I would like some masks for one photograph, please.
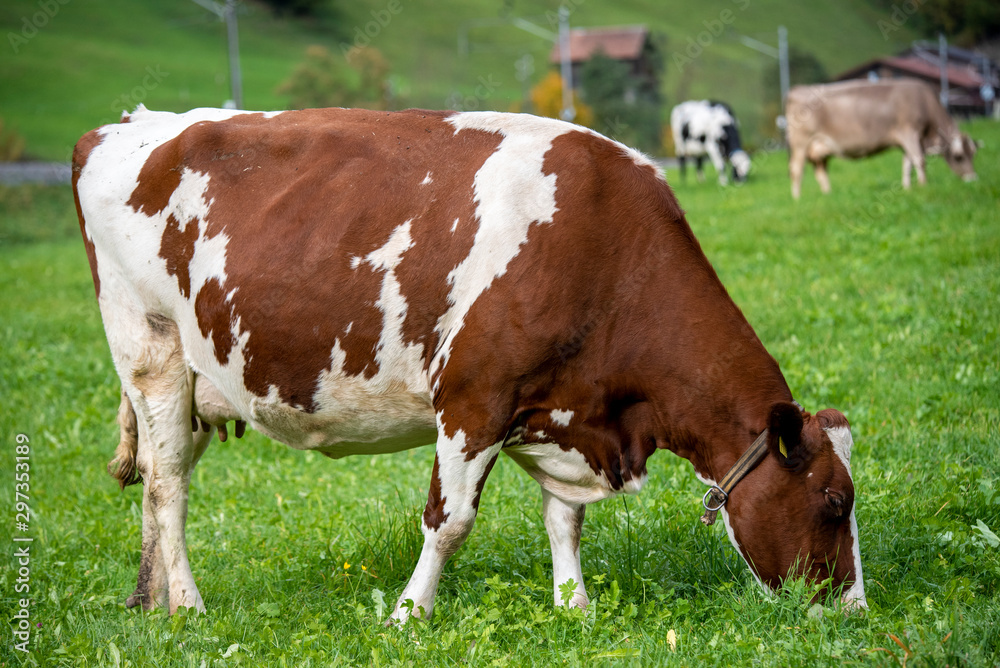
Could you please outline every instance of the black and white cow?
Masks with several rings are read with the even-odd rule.
[[[703,158],[707,155],[717,171],[720,184],[725,186],[727,182],[725,171],[726,162],[731,163],[733,179],[738,182],[744,182],[750,169],[750,158],[742,148],[736,118],[729,106],[721,102],[706,100],[690,100],[675,106],[671,113],[671,127],[682,178],[686,173],[686,157],[695,158],[698,179],[703,180]]]

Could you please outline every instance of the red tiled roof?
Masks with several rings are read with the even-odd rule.
[[[940,67],[914,55],[907,57],[888,57],[878,58],[844,72],[837,76],[835,80],[840,80],[853,78],[877,65],[884,66],[930,80],[937,80],[940,75]],[[978,89],[984,82],[979,75],[965,68],[949,65],[947,69],[949,86]]]
[[[602,51],[609,57],[619,60],[632,60],[640,58],[648,32],[646,26],[624,26],[608,28],[584,29],[570,29],[570,51],[572,63],[588,60],[596,51]],[[554,46],[550,55],[550,62],[557,63],[561,60],[560,46],[558,41]]]

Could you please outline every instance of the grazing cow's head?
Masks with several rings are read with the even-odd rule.
[[[836,590],[842,587],[844,603],[852,607],[866,607],[854,510],[855,492],[849,463],[852,440],[849,423],[839,411],[828,409],[811,416],[791,404],[777,404],[771,411],[768,438],[769,456],[739,484],[733,489],[727,504],[730,537],[761,582],[776,589],[788,575],[806,575],[817,583],[830,579],[829,587]]]
[[[751,161],[749,156],[744,150],[738,150],[730,156],[732,167],[732,173],[734,181],[739,182],[745,182],[749,173],[751,166]]]
[[[949,166],[955,174],[961,177],[966,181],[973,181],[978,178],[973,165],[973,159],[977,149],[976,144],[966,133],[959,133],[945,146],[943,154]]]

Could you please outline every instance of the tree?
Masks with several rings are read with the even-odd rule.
[[[357,105],[372,109],[383,110],[387,109],[388,93],[388,77],[390,70],[389,64],[379,50],[373,47],[362,47],[354,46],[348,52],[346,57],[347,63],[359,74],[359,82],[355,97]]]
[[[563,105],[563,82],[561,76],[554,70],[548,73],[531,91],[531,100],[536,114],[552,118],[560,118]],[[573,104],[576,115],[574,119],[575,123],[589,127],[593,126],[594,119],[592,110],[580,100],[578,95],[574,90],[573,99]]]
[[[23,155],[26,143],[23,137],[12,130],[5,130],[4,120],[0,119],[0,162],[11,162],[19,160]]]
[[[351,47],[343,62],[326,47],[314,45],[307,48],[305,60],[296,67],[289,78],[278,87],[277,94],[290,96],[290,108],[316,108],[336,106],[349,107],[353,106],[384,110],[387,106],[387,96],[389,64],[381,53],[373,47]]]
[[[289,14],[295,16],[315,16],[322,10],[326,8],[327,0],[263,0],[263,3],[271,7],[274,12],[279,15],[284,15]]]
[[[995,0],[920,0],[912,10],[910,4],[897,0],[869,0],[872,4],[886,13],[887,19],[884,25],[894,27],[907,23],[926,37],[933,37],[942,32],[956,43],[965,46],[972,46],[987,40],[1000,37],[1000,4]]]
[[[584,100],[593,109],[596,129],[625,143],[649,150],[660,150],[660,98],[655,75],[648,77],[634,77],[629,64],[611,58],[601,52],[597,52],[582,66],[580,77]]]

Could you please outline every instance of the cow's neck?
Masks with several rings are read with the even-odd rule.
[[[662,317],[649,325],[653,335],[646,353],[648,364],[642,381],[663,429],[663,440],[656,443],[690,460],[700,475],[718,481],[766,427],[771,407],[776,403],[791,401],[792,396],[778,366],[730,297],[692,236],[693,244],[687,250],[688,257],[676,257],[676,268],[661,272],[645,299],[659,298],[663,304]]]

